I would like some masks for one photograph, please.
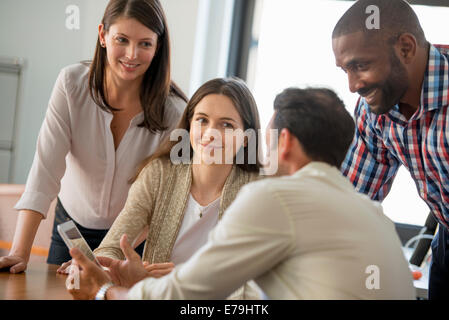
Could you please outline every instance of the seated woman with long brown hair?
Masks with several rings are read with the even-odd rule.
[[[168,141],[148,160],[130,189],[127,201],[124,208],[99,246],[94,252],[97,257],[106,257],[123,261],[124,256],[120,247],[120,237],[126,233],[130,242],[135,242],[144,230],[148,231],[142,260],[148,264],[156,264],[167,263],[166,273],[170,272],[174,264],[180,264],[188,260],[207,240],[209,231],[216,225],[243,185],[258,178],[260,166],[258,155],[258,134],[260,123],[257,107],[253,97],[243,81],[231,78],[210,80],[198,89],[189,102],[177,129],[172,134],[180,131],[183,141]],[[231,299],[258,299],[258,293],[249,283],[230,296]],[[236,132],[245,133],[239,137]]]

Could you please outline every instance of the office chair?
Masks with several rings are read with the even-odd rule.
[[[422,263],[430,247],[431,243],[436,231],[438,225],[437,221],[431,211],[426,220],[425,224],[421,230],[418,235],[412,238],[407,242],[406,247],[407,247],[413,242],[418,241],[416,245],[412,255],[409,260],[410,263],[417,266],[421,266]]]

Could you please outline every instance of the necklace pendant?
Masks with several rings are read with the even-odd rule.
[[[201,211],[199,216],[201,219],[203,215]]]

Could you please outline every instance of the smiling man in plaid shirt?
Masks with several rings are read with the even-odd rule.
[[[429,283],[429,299],[445,298],[449,296],[449,127],[448,100],[449,80],[448,47],[430,45],[427,41],[418,19],[410,6],[404,0],[359,0],[341,18],[334,29],[332,42],[337,65],[347,73],[350,91],[361,95],[355,110],[356,126],[355,137],[342,167],[342,171],[353,183],[358,191],[368,194],[372,199],[382,201],[388,193],[400,165],[404,165],[409,171],[416,184],[420,196],[428,205],[440,224],[438,234],[432,242],[432,260]],[[375,18],[380,22],[376,29]]]

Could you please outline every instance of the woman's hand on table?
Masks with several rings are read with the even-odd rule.
[[[164,263],[160,263],[150,264],[149,262],[145,261],[143,265],[147,272],[147,276],[150,277],[159,278],[168,274],[173,270],[175,266],[172,262]],[[106,267],[106,265],[111,266],[109,265],[114,265],[114,270],[117,263],[124,262],[120,260],[110,259],[106,257],[96,257],[100,262],[103,261],[102,265]],[[72,263],[72,260],[69,260],[61,265],[57,270],[57,273],[62,274],[70,274],[70,267]],[[109,275],[114,279],[114,273]]]
[[[143,264],[148,274],[147,276],[150,277],[159,278],[168,274],[173,270],[175,266],[172,262],[166,263],[161,263],[149,264],[151,263],[145,261]]]
[[[4,269],[9,268],[9,272],[12,273],[19,273],[25,271],[27,267],[27,259],[17,255],[8,255],[10,256],[6,256],[0,257],[0,269]]]
[[[69,267],[71,266],[72,262],[72,260],[70,260],[64,263],[57,269],[57,273],[62,274],[68,274],[70,273],[70,269]]]

